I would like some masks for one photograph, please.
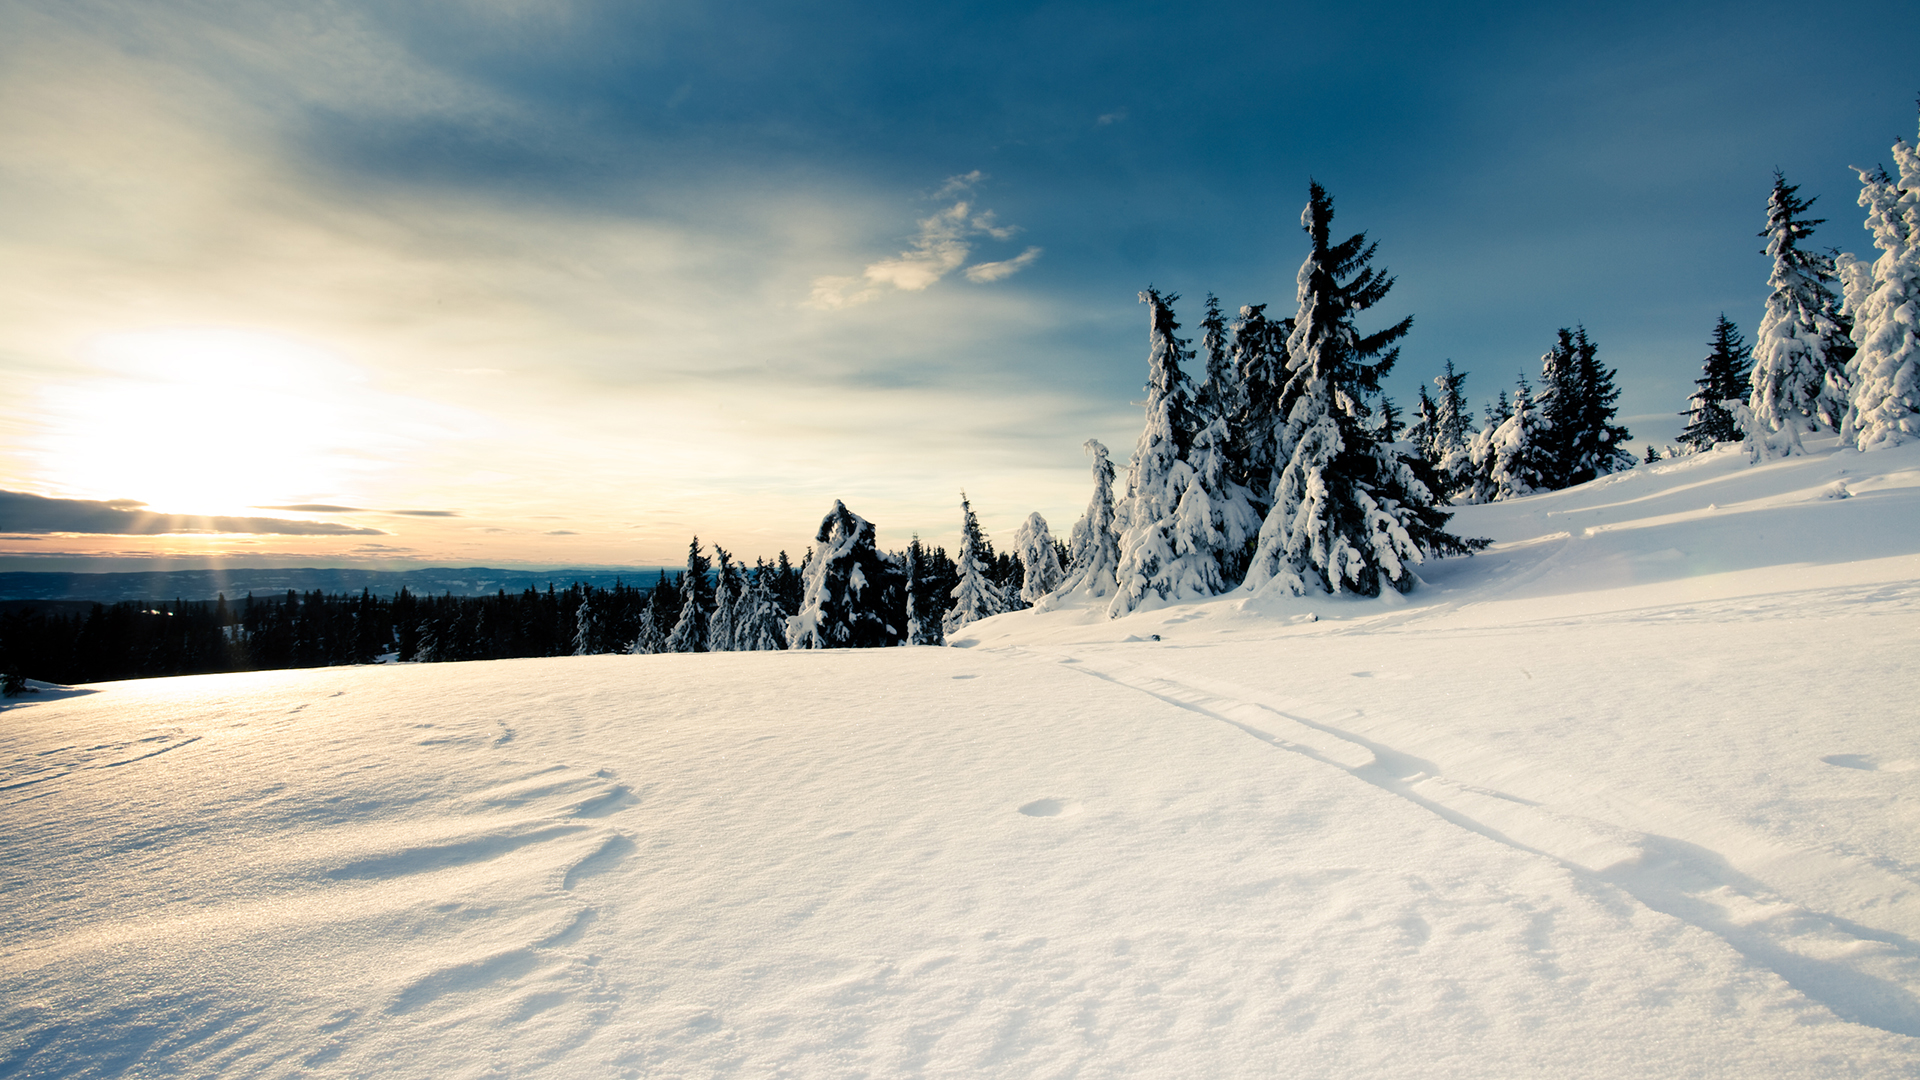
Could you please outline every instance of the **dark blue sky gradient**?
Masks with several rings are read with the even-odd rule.
[[[1403,398],[1448,355],[1472,372],[1476,400],[1532,369],[1558,326],[1583,321],[1621,373],[1626,413],[1678,410],[1719,311],[1751,331],[1765,288],[1757,231],[1774,167],[1822,198],[1822,242],[1863,250],[1849,164],[1871,164],[1914,125],[1916,8],[1899,3],[1811,9],[1803,5],[1602,5],[1583,11],[1516,5],[1221,5],[1190,11],[1164,5],[580,4],[565,18],[476,19],[464,4],[373,5],[366,13],[423,65],[458,75],[518,105],[518,116],[420,119],[310,112],[294,128],[301,150],[339,182],[476,189],[502,198],[603,205],[671,219],[683,191],[718,180],[925,193],[940,178],[978,168],[990,175],[991,205],[1048,253],[1020,282],[1060,306],[1060,331],[1017,346],[1055,351],[1062,380],[1094,379],[1123,394],[1136,381],[1141,319],[1132,294],[1149,281],[1186,295],[1180,314],[1191,327],[1203,292],[1287,309],[1302,245],[1296,222],[1309,176],[1335,193],[1341,227],[1370,232],[1399,283],[1385,314],[1417,317],[1395,389]]]

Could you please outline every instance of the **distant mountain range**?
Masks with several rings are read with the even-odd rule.
[[[366,590],[387,598],[404,588],[419,594],[470,596],[548,588],[563,589],[576,582],[607,589],[620,580],[628,584],[653,584],[661,566],[538,571],[485,568],[434,568],[410,571],[379,571],[347,568],[223,569],[93,573],[67,572],[0,572],[0,600],[88,601],[110,603],[128,600],[210,600],[223,593],[230,601],[252,593],[258,596],[295,592],[356,593]]]

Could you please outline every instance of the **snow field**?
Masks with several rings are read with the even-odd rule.
[[[1751,468],[1723,453],[1663,463],[1569,491],[1463,511],[1458,531],[1500,541],[1488,555],[1425,567],[1429,587],[1393,604],[1230,596],[1109,621],[1083,608],[1004,615],[966,627],[965,648],[573,658],[245,674],[106,684],[6,708],[0,722],[0,1074],[24,1076],[964,1076],[1912,1077],[1920,1074],[1920,751],[1912,699],[1920,625],[1920,451],[1833,452]]]

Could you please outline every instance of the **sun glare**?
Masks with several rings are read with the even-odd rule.
[[[200,329],[119,334],[97,338],[85,349],[92,376],[46,388],[40,451],[44,479],[66,495],[138,499],[165,513],[242,514],[261,504],[307,499],[348,489],[351,477],[374,466],[358,443],[368,425],[354,407],[355,393],[367,380],[357,369],[316,348],[266,333]]]

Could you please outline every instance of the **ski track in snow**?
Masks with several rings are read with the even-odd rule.
[[[560,659],[255,673],[53,689],[0,711],[0,1076],[657,1076],[1498,1077],[1920,1077],[1920,753],[1910,689],[1920,678],[1920,445],[1871,455],[1829,452],[1751,469],[1725,452],[1639,469],[1575,490],[1461,512],[1459,528],[1500,541],[1485,557],[1428,565],[1429,588],[1375,602],[1237,595],[1107,621],[1072,605],[976,622],[950,649]]]
[[[1053,656],[1069,670],[1113,683],[1228,725],[1271,746],[1331,766],[1404,799],[1457,826],[1527,854],[1546,857],[1597,882],[1618,887],[1649,908],[1708,931],[1846,1020],[1908,1037],[1920,1037],[1920,1000],[1908,987],[1920,987],[1920,944],[1902,935],[1805,908],[1765,882],[1738,872],[1720,852],[1676,838],[1639,832],[1609,821],[1554,810],[1528,799],[1451,779],[1434,763],[1344,730],[1257,702],[1222,696],[1179,681],[1161,669],[1103,659],[1098,667],[1077,656]],[[1878,876],[1874,867],[1858,862],[1839,871]],[[1887,881],[1883,886],[1896,891],[1913,887],[1913,881]],[[1852,754],[1837,763],[1861,769]]]

